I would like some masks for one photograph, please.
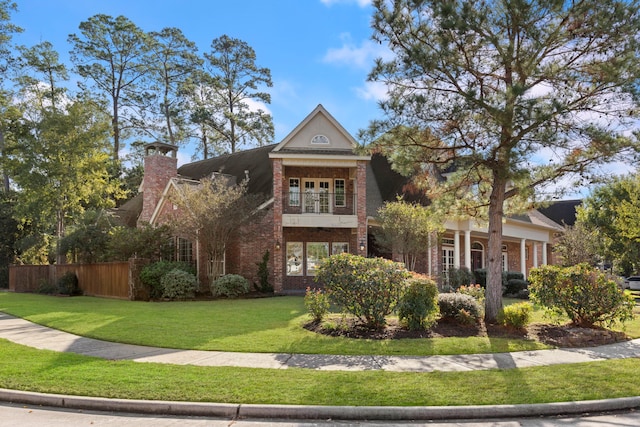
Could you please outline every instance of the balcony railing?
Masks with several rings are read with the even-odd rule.
[[[349,193],[308,192],[285,192],[283,195],[283,214],[312,214],[345,215],[355,215],[355,194]]]

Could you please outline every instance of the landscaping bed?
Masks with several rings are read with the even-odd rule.
[[[336,337],[379,340],[388,339],[461,337],[486,337],[524,339],[533,340],[552,346],[570,348],[589,347],[614,343],[629,340],[628,336],[623,332],[599,328],[595,329],[576,327],[569,324],[561,325],[542,323],[533,323],[521,330],[498,325],[487,325],[482,321],[476,325],[463,325],[453,322],[439,322],[430,329],[421,331],[412,331],[405,328],[395,319],[390,319],[384,329],[372,330],[363,326],[354,318],[336,318],[326,320],[322,322],[309,322],[304,325],[305,329],[321,334]]]

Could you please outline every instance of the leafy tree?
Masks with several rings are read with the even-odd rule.
[[[156,262],[163,260],[169,260],[173,258],[174,251],[173,238],[171,230],[167,225],[155,227],[148,225],[138,228],[116,227],[111,231],[109,240],[106,249],[105,260],[112,261],[125,261],[133,257],[144,258]]]
[[[589,229],[586,224],[581,221],[577,221],[574,226],[567,226],[554,245],[554,252],[559,255],[563,266],[570,266],[584,263],[592,266],[596,266],[600,262],[601,258],[599,255],[601,246],[601,238],[597,230]]]
[[[17,6],[15,2],[8,0],[0,0],[0,160],[4,161],[5,157],[5,152],[6,140],[11,137],[7,135],[11,123],[15,121],[6,115],[15,117],[15,110],[11,106],[11,96],[5,87],[5,80],[10,74],[10,70],[15,64],[12,52],[12,36],[16,33],[22,32],[22,29],[11,22],[11,14],[17,10]],[[2,188],[5,193],[10,192],[10,185],[9,176],[5,167],[0,164],[0,168],[2,168],[3,182]]]
[[[72,262],[93,263],[107,260],[106,257],[107,249],[111,235],[114,226],[112,220],[106,211],[92,209],[87,211],[70,227],[71,231],[61,240],[61,252],[69,255]]]
[[[612,160],[631,147],[636,148],[637,140],[625,132],[633,126],[639,85],[640,65],[637,33],[640,23],[637,0],[586,0],[578,2],[493,0],[489,1],[374,0],[373,38],[389,46],[395,57],[387,61],[379,60],[368,78],[388,84],[388,98],[380,103],[386,118],[371,123],[368,134],[372,141],[384,134],[380,148],[402,172],[416,174],[416,182],[437,198],[435,202],[460,214],[471,214],[488,219],[488,271],[486,321],[494,322],[501,308],[501,263],[502,221],[506,213],[530,207],[538,190],[554,184],[564,175],[574,173],[590,179],[596,166]],[[432,166],[452,171],[445,181],[439,182]]]
[[[127,18],[123,16],[113,17],[99,13],[80,23],[80,34],[71,34],[67,40],[72,44],[71,57],[79,76],[91,80],[97,93],[105,96],[110,101],[113,144],[113,158],[118,161],[121,142],[131,128],[130,117],[135,115],[143,94],[144,80],[152,70],[148,63],[149,36]]]
[[[185,141],[187,134],[188,112],[186,105],[186,81],[201,67],[202,61],[198,56],[196,44],[185,37],[181,30],[177,28],[165,28],[161,31],[149,33],[153,41],[150,52],[152,89],[155,95],[150,98],[151,103],[150,110],[152,117],[151,123],[158,123],[161,136],[154,139],[160,139],[175,145]]]
[[[14,202],[8,193],[0,193],[0,288],[5,288],[9,286],[8,266],[16,261],[16,249],[15,245],[17,241],[21,236],[18,224],[13,217],[14,206]]]
[[[583,224],[587,230],[595,235],[599,245],[599,253],[604,259],[614,261],[615,269],[626,275],[640,271],[640,224],[637,212],[640,207],[640,175],[615,178],[609,182],[594,189],[588,197],[583,200],[582,206],[577,209],[577,223]]]
[[[224,259],[225,250],[232,237],[242,232],[244,226],[257,220],[261,212],[256,210],[261,200],[257,195],[247,194],[247,184],[246,180],[236,186],[226,176],[216,176],[212,179],[205,179],[200,182],[183,183],[176,192],[170,195],[170,199],[178,208],[176,217],[171,220],[171,224],[176,233],[199,243],[212,262],[216,265]],[[216,279],[215,275],[210,280]]]
[[[431,239],[435,242],[435,233],[442,229],[442,222],[426,207],[413,203],[409,203],[400,199],[394,202],[387,202],[378,211],[378,216],[381,226],[381,232],[376,236],[378,242],[392,251],[400,255],[407,269],[413,271],[418,257],[426,252]]]
[[[21,88],[22,96],[27,99],[26,101],[37,114],[45,110],[57,111],[66,99],[67,89],[59,83],[69,80],[69,76],[66,66],[59,62],[59,56],[51,43],[46,41],[29,48],[22,46],[19,49],[21,53],[22,71],[16,80]]]
[[[68,103],[59,111],[43,111],[39,122],[33,123],[33,134],[20,140],[11,155],[13,177],[20,190],[16,208],[16,212],[21,223],[31,224],[36,230],[46,233],[53,229],[57,238],[63,237],[68,220],[82,214],[87,206],[108,206],[113,202],[111,197],[117,190],[110,178],[107,167],[109,163],[108,142],[110,122],[100,106],[90,100],[77,99]],[[62,262],[62,254],[58,252],[58,262]]]
[[[269,94],[258,89],[263,86],[272,87],[270,69],[258,67],[255,62],[256,56],[255,52],[246,42],[224,35],[212,41],[211,52],[203,54],[206,59],[205,66],[206,70],[205,81],[208,87],[206,93],[208,99],[207,112],[200,112],[199,120],[207,120],[208,124],[215,132],[214,141],[229,147],[230,152],[235,152],[240,145],[251,143],[263,145],[273,139],[274,129],[271,116],[261,109],[253,110],[250,106],[251,100],[269,104],[271,99]]]

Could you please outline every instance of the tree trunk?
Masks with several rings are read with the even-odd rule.
[[[489,210],[488,245],[488,261],[485,306],[485,323],[495,323],[498,315],[502,307],[502,231],[503,209],[505,197],[506,185],[506,180],[498,176],[494,172],[493,182],[493,186],[490,198]]]

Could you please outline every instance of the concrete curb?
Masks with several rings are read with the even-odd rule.
[[[86,410],[133,413],[157,415],[198,416],[234,419],[248,418],[314,420],[379,420],[384,421],[481,419],[570,415],[628,410],[640,408],[640,396],[602,400],[513,405],[405,407],[389,407],[379,406],[365,407],[343,406],[283,405],[232,404],[114,399],[50,394],[0,389],[0,401],[13,403]]]

